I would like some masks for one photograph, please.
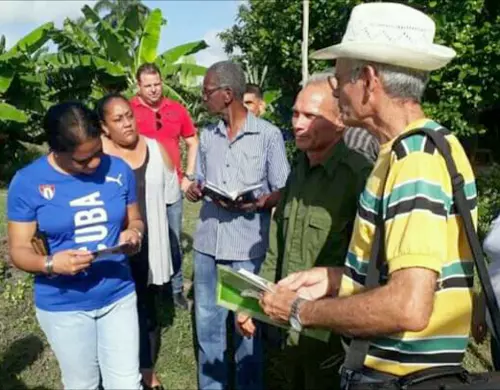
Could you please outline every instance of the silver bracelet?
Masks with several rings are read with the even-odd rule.
[[[48,276],[52,276],[53,274],[53,257],[52,255],[48,255],[45,259],[45,270]]]

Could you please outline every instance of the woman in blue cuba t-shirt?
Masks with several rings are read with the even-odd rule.
[[[144,229],[136,199],[134,175],[128,165],[120,159],[103,154],[99,126],[91,111],[80,103],[61,103],[50,108],[43,122],[51,152],[16,173],[8,191],[8,230],[10,253],[13,263],[22,270],[36,273],[34,293],[37,318],[59,362],[65,389],[97,389],[101,380],[105,389],[140,389],[138,326],[135,291],[126,254],[104,255],[94,259],[92,251],[128,242],[131,254],[139,249]],[[37,230],[46,237],[48,255],[42,255],[32,247],[31,240]]]

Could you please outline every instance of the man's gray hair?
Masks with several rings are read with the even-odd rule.
[[[353,81],[359,78],[363,68],[368,65],[372,66],[377,72],[380,77],[384,89],[389,96],[396,98],[408,100],[413,100],[420,103],[429,78],[429,72],[392,65],[360,60],[350,60],[352,72],[351,77]]]
[[[335,77],[335,68],[333,67],[324,70],[320,72],[313,73],[313,74],[309,76],[304,86],[302,87],[305,87],[309,85],[321,84],[328,81],[331,77]]]
[[[218,87],[226,87],[231,89],[236,99],[242,101],[246,88],[246,81],[244,71],[240,65],[230,61],[222,61],[215,63],[208,68],[207,73],[213,73],[217,80]]]

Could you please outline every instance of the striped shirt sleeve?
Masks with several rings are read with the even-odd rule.
[[[286,154],[286,151],[282,134],[277,128],[276,130],[271,132],[268,145],[267,160],[268,183],[271,191],[275,191],[285,187],[286,182],[290,172],[290,168]]]
[[[206,160],[205,145],[206,139],[204,131],[201,132],[196,156],[195,165],[195,172],[196,180],[204,182],[206,173]]]
[[[343,138],[345,143],[350,149],[354,150],[363,155],[371,162],[375,162],[377,159],[379,151],[379,144],[376,138],[365,129],[352,127],[347,127],[344,132]]]
[[[421,152],[413,152],[398,160],[392,162],[384,193],[385,239],[387,260],[390,273],[404,268],[419,267],[430,269],[435,271],[439,274],[446,258],[447,238],[447,217],[451,202],[448,173],[440,155]]]

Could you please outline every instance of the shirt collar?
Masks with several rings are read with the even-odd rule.
[[[259,119],[253,114],[247,110],[247,116],[245,121],[243,125],[243,129],[239,132],[235,138],[236,139],[246,134],[259,134],[261,130],[260,129],[258,122]],[[222,119],[218,123],[216,129],[221,135],[227,136],[227,129],[226,125]]]
[[[405,129],[397,136],[388,141],[383,144],[380,145],[380,150],[379,154],[385,154],[390,152],[392,148],[392,146],[396,139],[401,135],[414,129],[425,127],[430,121],[430,119],[426,118],[422,118],[414,121],[407,125]]]
[[[316,168],[320,166],[324,169],[330,178],[334,178],[335,171],[338,164],[347,155],[348,149],[343,140],[344,139],[340,139],[331,149],[326,160],[322,163],[317,166],[313,167],[309,166],[309,161],[306,154],[302,153],[303,164],[304,168],[304,174],[307,174],[312,168]]]
[[[143,102],[143,100],[138,96],[140,95],[136,95],[131,101],[132,105],[136,107],[141,106],[146,108],[152,111],[158,111],[170,105],[171,104],[170,100],[163,96],[160,104],[157,110],[155,110],[150,106]]]

